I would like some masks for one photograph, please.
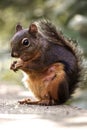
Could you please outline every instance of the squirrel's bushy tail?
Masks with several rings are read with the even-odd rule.
[[[65,47],[71,52],[72,52],[76,59],[77,65],[77,72],[76,70],[74,81],[72,82],[70,87],[69,88],[70,95],[73,93],[76,88],[81,86],[82,80],[84,81],[84,74],[85,76],[84,72],[85,73],[84,69],[85,71],[85,63],[83,55],[83,51],[82,50],[76,41],[75,41],[64,36],[63,33],[62,33],[56,29],[56,27],[51,23],[47,20],[40,20],[42,21],[38,21],[40,22],[38,23],[40,31],[43,33],[43,36],[53,43],[56,44],[58,44]]]

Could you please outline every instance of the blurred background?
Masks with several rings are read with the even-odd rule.
[[[21,71],[15,73],[10,70],[10,65],[14,59],[11,58],[10,53],[10,40],[13,35],[15,32],[15,28],[16,24],[20,22],[24,28],[27,28],[31,22],[39,19],[44,18],[48,19],[54,23],[58,29],[61,29],[64,34],[65,35],[72,38],[73,39],[77,40],[84,52],[85,59],[87,56],[87,0],[0,0],[0,88],[1,86],[0,90],[1,92],[3,88],[3,92],[7,90],[4,89],[4,86],[8,85],[9,86],[14,85],[15,88],[16,85],[20,85],[18,86],[23,87],[23,85],[21,81],[22,76]],[[72,100],[67,103],[72,104],[74,104],[79,107],[86,108],[87,110],[87,86],[85,83],[84,85],[80,87],[82,88],[77,90]],[[14,90],[16,88],[12,89]]]

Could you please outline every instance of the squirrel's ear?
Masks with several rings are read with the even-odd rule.
[[[21,29],[22,31],[22,26],[19,24],[17,24],[16,27],[16,32],[20,31]]]
[[[33,35],[36,35],[38,31],[37,26],[36,24],[32,23],[29,28],[29,33]]]

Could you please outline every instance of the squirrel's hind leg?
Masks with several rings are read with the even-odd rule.
[[[20,104],[27,104],[34,105],[38,105],[38,102],[40,101],[31,101],[31,99],[25,99],[17,102]]]
[[[37,101],[32,101],[29,99],[25,99],[21,101],[18,101],[19,104],[23,104],[34,105],[39,105],[46,106],[57,105],[57,103],[53,100],[48,99],[44,99]]]

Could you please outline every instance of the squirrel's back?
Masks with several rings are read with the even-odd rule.
[[[40,31],[44,37],[48,40],[49,44],[49,46],[45,53],[44,63],[47,65],[54,63],[59,62],[63,64],[64,64],[65,68],[64,66],[64,70],[66,73],[68,78],[69,86],[69,94],[71,95],[78,86],[78,82],[80,81],[81,77],[82,67],[83,61],[82,56],[82,52],[77,42],[70,39],[66,37],[59,31],[58,31],[54,25],[48,21],[44,20],[40,21],[39,21],[37,25],[40,30]]]

